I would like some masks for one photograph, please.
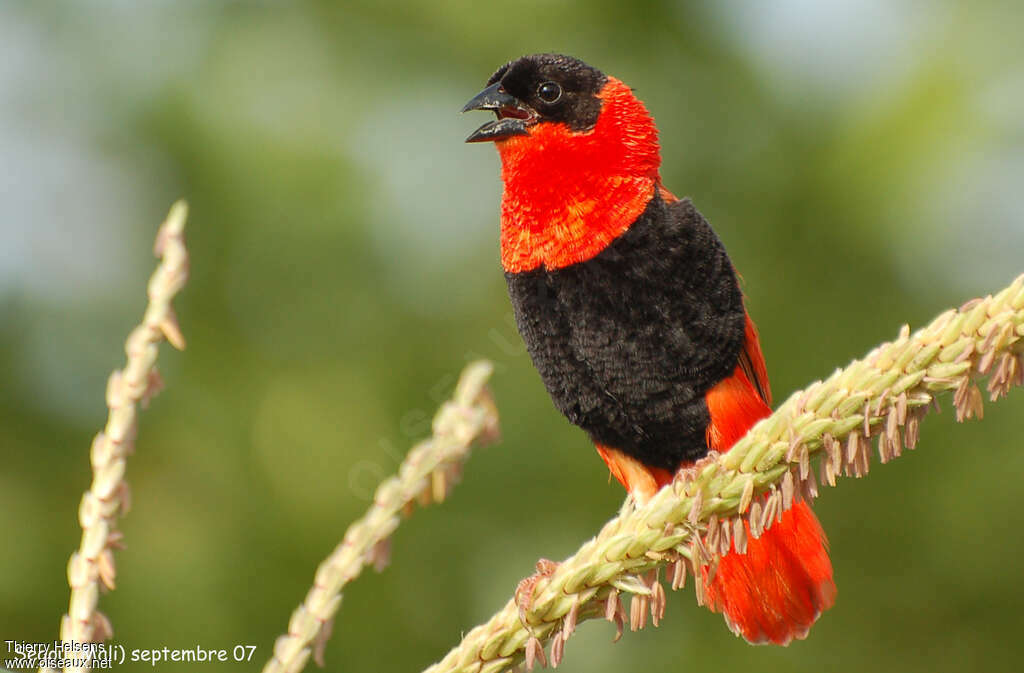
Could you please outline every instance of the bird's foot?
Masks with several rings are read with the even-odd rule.
[[[539,559],[536,564],[536,572],[531,576],[520,581],[514,595],[519,611],[520,620],[524,627],[529,628],[526,615],[531,609],[534,598],[534,592],[536,585],[541,579],[550,577],[560,565],[559,563],[548,559]]]

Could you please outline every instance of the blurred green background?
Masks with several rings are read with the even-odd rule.
[[[123,366],[123,339],[142,314],[155,230],[174,198],[188,198],[192,280],[176,304],[189,349],[160,355],[167,388],[144,414],[128,472],[135,508],[123,522],[127,549],[117,554],[119,588],[100,602],[126,648],[256,645],[260,665],[310,584],[314,568],[366,506],[375,481],[392,471],[469,358],[492,357],[504,442],[476,452],[449,503],[417,512],[395,535],[391,568],[364,576],[347,591],[327,652],[328,671],[419,671],[501,606],[538,557],[564,558],[615,512],[623,496],[586,440],[554,411],[513,328],[497,255],[499,176],[495,150],[461,143],[483,118],[456,114],[499,64],[525,53],[556,50],[576,55],[633,85],[659,121],[668,188],[692,198],[721,234],[745,280],[751,311],[759,325],[777,400],[939,311],[1005,285],[1024,269],[1024,51],[1019,47],[1024,5],[994,1],[864,2],[419,2],[101,2],[0,3],[0,396],[0,640],[52,641],[67,603],[66,562],[79,537],[75,510],[89,479],[87,447],[105,419],[103,389],[111,368]],[[748,647],[685,593],[671,596],[666,623],[611,644],[612,626],[588,623],[566,647],[565,671],[787,670],[1011,671],[1024,655],[1020,632],[1024,599],[1020,440],[1024,392],[986,408],[985,421],[958,426],[949,412],[927,418],[917,452],[825,492],[816,508],[831,538],[839,598],[806,641],[785,649]]]

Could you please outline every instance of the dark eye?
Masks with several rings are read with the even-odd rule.
[[[547,103],[554,103],[562,96],[562,90],[560,85],[554,82],[549,81],[543,83],[538,87],[537,94],[540,99]]]

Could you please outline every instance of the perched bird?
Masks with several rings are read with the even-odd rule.
[[[770,388],[756,328],[747,314],[735,271],[720,239],[688,199],[677,199],[661,184],[658,133],[649,112],[624,83],[570,56],[538,53],[502,65],[463,110],[492,110],[497,117],[471,133],[466,142],[495,142],[502,164],[501,259],[519,330],[556,408],[588,433],[611,472],[640,504],[647,500],[678,471],[713,450],[725,453],[757,421],[770,413]],[[730,628],[751,643],[786,644],[805,635],[818,616],[833,604],[836,592],[824,532],[807,503],[800,501],[758,539],[749,538],[746,553],[730,553],[720,559],[716,572],[702,568],[708,607],[723,614]]]

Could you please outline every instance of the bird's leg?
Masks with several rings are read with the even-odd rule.
[[[521,622],[528,630],[527,614],[532,606],[536,584],[543,578],[550,577],[560,565],[558,562],[542,558],[536,562],[536,573],[520,581],[514,595],[519,612]]]

